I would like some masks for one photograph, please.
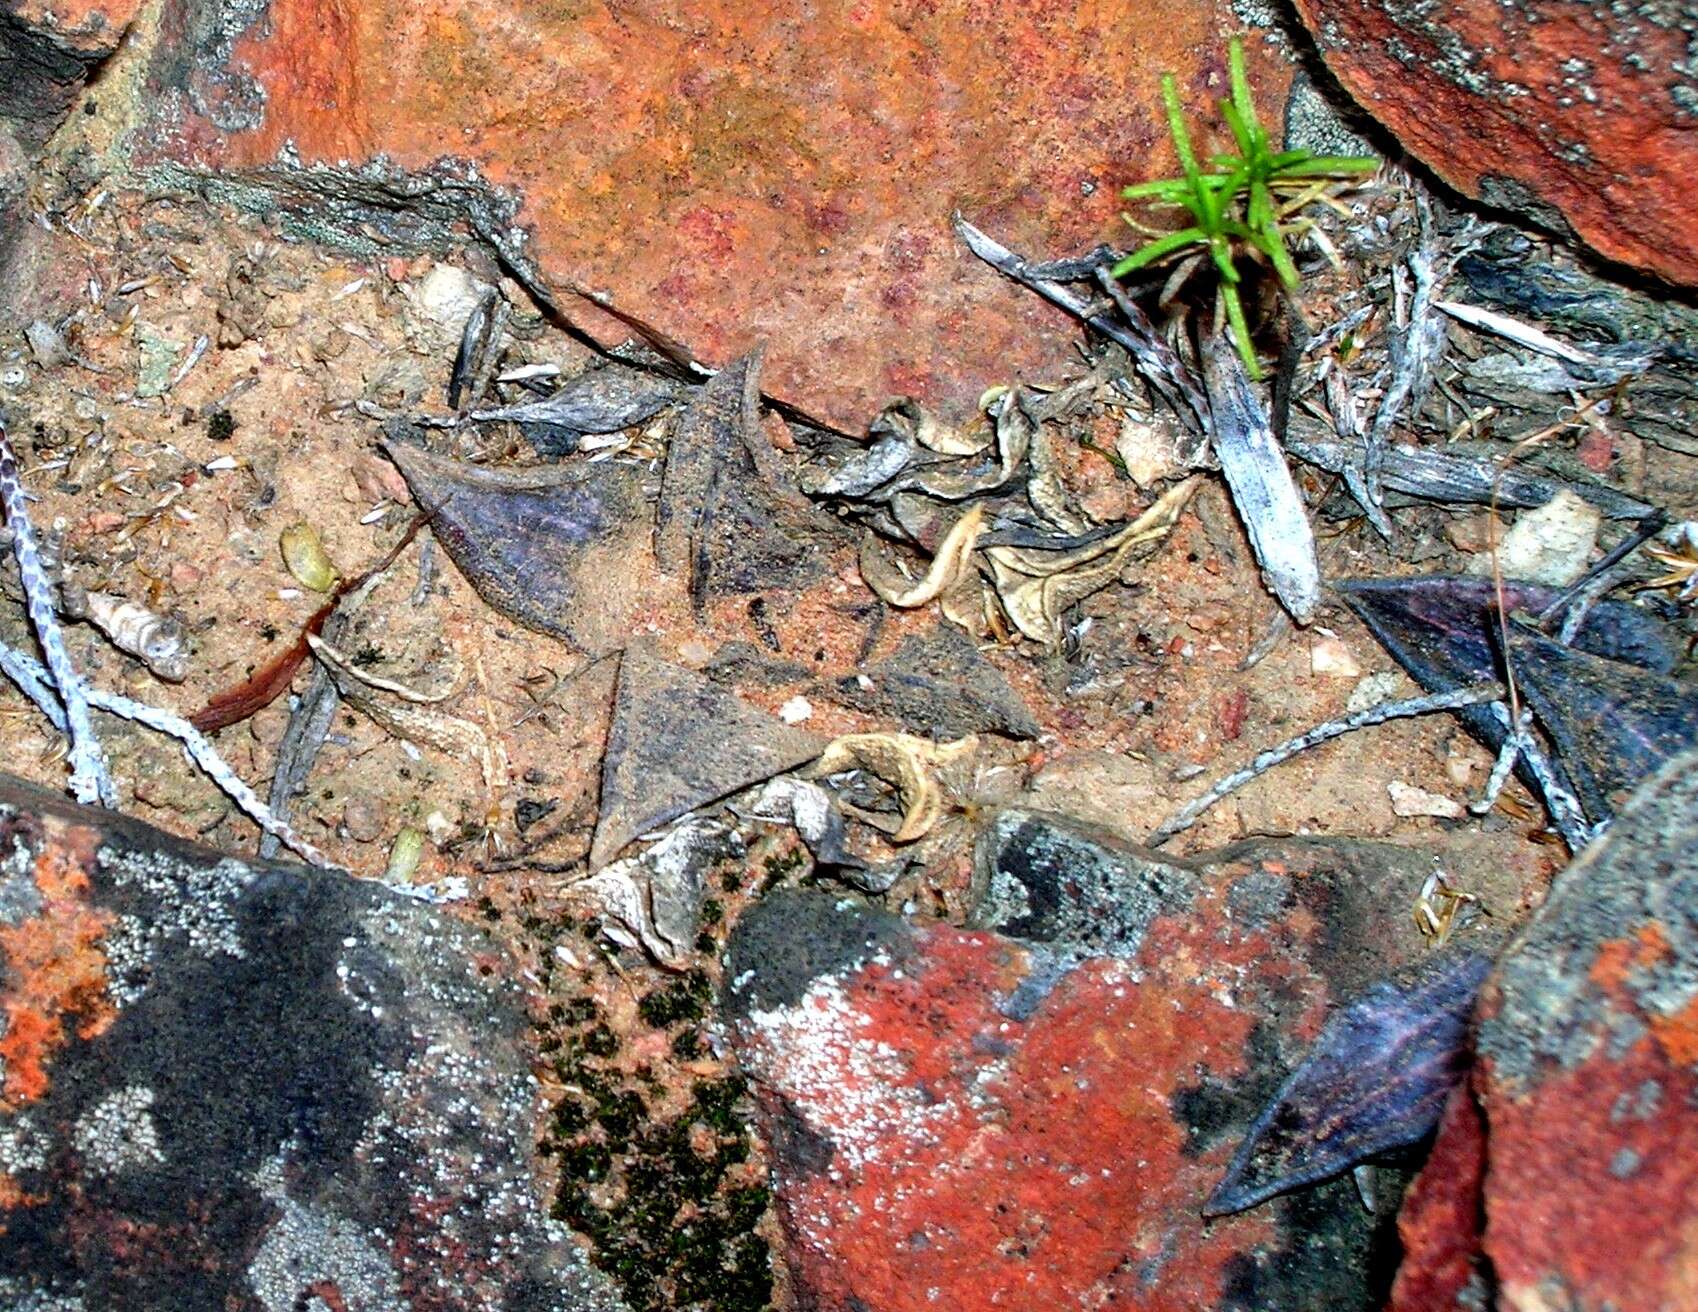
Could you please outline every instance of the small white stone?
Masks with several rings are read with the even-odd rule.
[[[1356,714],[1394,699],[1403,683],[1404,677],[1400,671],[1383,671],[1364,676],[1352,691],[1346,705],[1347,714]]]
[[[443,347],[457,345],[466,321],[490,288],[462,267],[446,263],[435,264],[417,283],[403,284],[401,291],[413,313],[408,326],[424,341]]]
[[[798,724],[810,718],[813,713],[813,708],[808,700],[800,695],[796,695],[785,702],[779,709],[779,716],[787,724]]]
[[[1343,640],[1335,636],[1322,636],[1312,642],[1310,652],[1311,672],[1318,676],[1356,679],[1362,673],[1359,664]]]
[[[1414,786],[1401,781],[1392,781],[1387,786],[1394,813],[1401,817],[1430,817],[1450,819],[1461,819],[1466,813],[1462,805],[1452,799]]]

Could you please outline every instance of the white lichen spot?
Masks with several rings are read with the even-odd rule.
[[[867,1036],[868,1018],[851,1004],[839,979],[824,977],[815,980],[795,1005],[750,1013],[749,1019],[778,1061],[760,1061],[763,1076],[782,1090],[809,1127],[836,1147],[833,1169],[860,1170],[901,1156],[916,1144],[936,1144],[938,1128],[960,1118],[964,1110],[952,1099],[928,1100],[908,1082],[906,1064],[897,1048]]]
[[[0,1176],[15,1176],[24,1172],[44,1169],[47,1162],[47,1145],[44,1137],[26,1115],[0,1114]]]
[[[167,942],[185,941],[191,950],[204,957],[219,955],[246,957],[234,908],[256,872],[242,862],[228,857],[209,866],[197,866],[167,855],[102,848],[96,858],[118,888],[139,892],[150,904],[148,917],[122,913],[105,941],[106,969],[109,989],[120,1007],[134,1001],[146,987],[159,948]]]
[[[359,1307],[364,1312],[406,1312],[398,1277],[387,1256],[363,1234],[361,1225],[320,1206],[299,1201],[287,1195],[282,1155],[265,1163],[255,1174],[255,1186],[281,1213],[256,1252],[247,1272],[253,1292],[267,1312],[293,1312],[303,1289],[318,1281],[334,1282],[349,1308]]]
[[[127,1171],[163,1164],[165,1159],[151,1111],[156,1095],[152,1089],[141,1086],[130,1086],[112,1093],[98,1102],[74,1124],[71,1135],[72,1142],[82,1156],[85,1169],[96,1175],[117,1175]]]

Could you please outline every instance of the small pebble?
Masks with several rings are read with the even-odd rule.
[[[1085,494],[1080,500],[1081,510],[1096,523],[1109,523],[1133,517],[1135,505],[1132,483],[1116,481],[1098,486]]]
[[[424,819],[424,828],[433,843],[440,845],[454,834],[455,826],[441,810],[434,810]]]
[[[1429,817],[1449,819],[1462,819],[1466,813],[1462,805],[1454,800],[1400,781],[1394,781],[1387,784],[1394,814],[1403,817]]]
[[[1500,540],[1508,530],[1508,526],[1500,521],[1493,527],[1493,518],[1489,512],[1452,517],[1444,529],[1446,538],[1455,549],[1472,555],[1489,550],[1494,537]]]
[[[376,841],[386,830],[384,809],[375,800],[368,797],[357,796],[348,799],[343,808],[343,824],[350,838],[357,842],[366,843]]]
[[[1343,641],[1335,636],[1320,636],[1312,642],[1310,652],[1311,672],[1318,676],[1356,679],[1362,673],[1359,664]]]
[[[1473,787],[1476,775],[1481,768],[1481,750],[1470,741],[1459,738],[1452,739],[1448,746],[1444,763],[1446,774],[1453,784],[1462,789],[1469,789]]]
[[[1383,671],[1364,676],[1352,691],[1346,705],[1347,714],[1355,714],[1394,699],[1404,681],[1404,677],[1400,671]]]
[[[392,462],[367,453],[356,459],[350,468],[353,496],[346,499],[371,504],[382,500],[403,506],[412,502],[412,494],[404,478]]]
[[[798,695],[789,699],[780,707],[779,716],[787,724],[798,724],[810,718],[814,712],[811,704],[804,696]]]

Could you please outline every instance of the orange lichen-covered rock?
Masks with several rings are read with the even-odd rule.
[[[1694,75],[1691,13],[1675,5],[1577,4],[1559,0],[1298,0],[1298,9],[1339,81],[1407,150],[1464,193],[1520,212],[1557,231],[1568,229],[1605,256],[1688,286],[1698,285],[1698,232],[1687,220],[1690,180],[1698,171],[1698,78]]]
[[[969,0],[834,5],[518,0],[514,3],[280,0],[237,8],[204,0],[165,0],[139,155],[238,176],[262,174],[285,206],[390,225],[407,210],[466,220],[501,241],[515,223],[531,233],[530,253],[551,283],[587,293],[562,299],[563,310],[606,341],[624,338],[635,320],[717,367],[768,341],[767,391],[857,433],[893,394],[966,409],[987,385],[1061,362],[1076,331],[1061,315],[978,264],[953,240],[948,221],[956,208],[1002,240],[1035,254],[1073,252],[1119,235],[1119,187],[1174,167],[1157,91],[1161,71],[1176,71],[1189,102],[1215,118],[1212,101],[1225,94],[1225,34],[1238,25],[1224,0],[1154,0],[1138,6],[1049,0],[1012,6]],[[1263,43],[1251,41],[1253,76],[1272,118],[1289,74]],[[485,204],[491,186],[519,199],[515,210]]]
[[[1676,758],[1635,794],[1608,832],[1560,877],[1545,905],[1483,993],[1476,1085],[1487,1122],[1484,1247],[1498,1280],[1500,1309],[1522,1312],[1565,1306],[1651,1312],[1698,1306],[1698,1194],[1692,1189],[1691,1164],[1698,1156],[1698,824],[1698,752]]]
[[[1397,1227],[1404,1251],[1386,1312],[1462,1312],[1485,1305],[1490,1280],[1483,1263],[1479,1221],[1482,1178],[1485,1166],[1484,1125],[1472,1091],[1465,1082],[1453,1092],[1442,1118],[1429,1159],[1404,1196]]]

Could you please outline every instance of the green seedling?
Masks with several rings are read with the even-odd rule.
[[[1221,111],[1238,151],[1211,157],[1206,170],[1198,161],[1172,74],[1162,76],[1162,96],[1183,176],[1129,186],[1121,193],[1127,199],[1184,209],[1193,221],[1186,227],[1158,235],[1113,267],[1116,278],[1182,254],[1196,267],[1205,252],[1219,276],[1218,294],[1249,376],[1261,379],[1239,290],[1243,278],[1236,262],[1241,254],[1268,260],[1285,290],[1294,291],[1300,281],[1287,242],[1313,225],[1300,212],[1317,201],[1330,202],[1334,185],[1374,171],[1378,161],[1364,157],[1316,156],[1304,149],[1275,152],[1257,117],[1246,76],[1242,42],[1234,37],[1229,44],[1231,98],[1221,102]],[[1148,235],[1152,231],[1126,214],[1127,223]]]

